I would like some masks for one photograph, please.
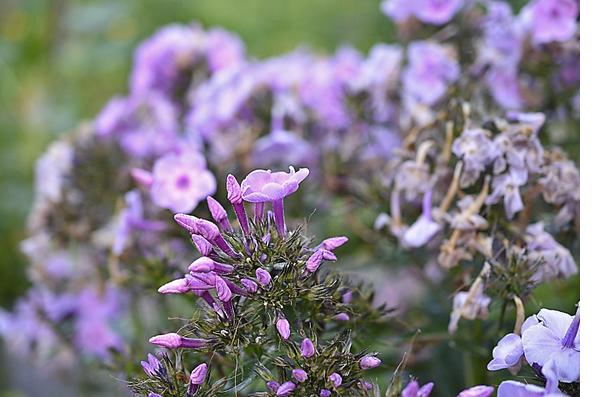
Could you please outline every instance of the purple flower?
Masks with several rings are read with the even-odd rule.
[[[325,389],[321,389],[320,392],[319,396],[322,397],[330,397],[332,393],[329,390]]]
[[[299,382],[305,382],[308,378],[308,376],[306,372],[302,369],[295,369],[293,370],[292,371],[292,376]]]
[[[175,333],[169,333],[167,334],[157,335],[149,339],[149,342],[156,345],[169,349],[185,348],[198,349],[203,348],[207,346],[207,341],[203,339],[198,339],[183,337]]]
[[[458,79],[460,70],[457,62],[451,55],[448,49],[434,42],[426,41],[420,41],[411,43],[408,49],[409,64],[405,71],[403,80],[405,93],[411,98],[420,103],[431,105],[435,104],[445,93],[448,85],[452,83]]]
[[[405,21],[412,16],[412,0],[384,0],[380,5],[381,12],[385,14],[395,22],[397,23],[401,23]]]
[[[255,273],[257,280],[261,285],[265,286],[269,285],[271,281],[271,277],[270,273],[266,270],[261,268],[257,268],[259,269],[256,269]]]
[[[431,24],[437,25],[441,25],[449,22],[461,7],[463,2],[462,0],[422,0],[424,1],[414,2],[413,10],[414,14],[420,21]]]
[[[480,175],[485,169],[495,158],[497,154],[495,147],[486,130],[480,129],[466,129],[454,142],[452,148],[453,153],[462,159],[464,164],[463,171],[461,175],[461,186],[466,187],[471,185],[476,182]]]
[[[576,382],[580,376],[580,340],[579,335],[580,315],[579,308],[575,316],[553,310],[543,309],[534,317],[540,322],[525,329],[522,335],[523,349],[526,360],[531,365],[537,364],[542,367],[549,365],[555,365],[556,378],[562,382]]]
[[[334,372],[329,376],[328,380],[332,382],[334,387],[337,388],[342,384],[342,378],[339,374]]]
[[[157,375],[159,372],[161,368],[161,364],[159,360],[153,355],[149,353],[148,356],[148,361],[141,361],[141,365],[144,371],[147,375],[151,377]]]
[[[557,277],[567,278],[577,273],[578,269],[574,259],[568,249],[559,244],[550,234],[544,231],[544,226],[543,221],[527,226],[525,237],[527,244],[527,251],[529,259],[533,262],[542,262],[533,278],[534,280],[539,281],[548,280]]]
[[[532,40],[534,44],[542,44],[554,41],[564,42],[573,37],[577,30],[577,26],[578,6],[576,1],[572,0],[534,0],[527,5],[521,12],[520,16],[525,24],[531,30]]]
[[[205,39],[206,50],[209,68],[213,72],[232,67],[238,67],[245,62],[244,46],[241,40],[235,35],[223,29],[216,28],[209,31]]]
[[[158,289],[158,292],[162,294],[181,294],[186,293],[190,291],[188,280],[184,278],[173,280],[165,284]]]
[[[402,397],[428,397],[431,393],[435,383],[430,382],[420,387],[416,380],[411,380],[408,384],[402,391]]]
[[[250,232],[249,230],[248,221],[244,206],[243,204],[241,188],[237,180],[233,175],[229,174],[227,178],[226,189],[227,187],[227,197],[233,207],[243,232],[245,236],[249,236]]]
[[[131,90],[137,95],[144,95],[150,92],[159,92],[168,96],[172,95],[177,87],[184,79],[185,73],[190,71],[200,61],[204,46],[204,34],[199,26],[170,25],[161,29],[145,41],[136,49],[131,77]]]
[[[301,347],[300,348],[302,356],[308,358],[312,357],[315,353],[315,348],[312,342],[309,338],[305,338],[301,343]]]
[[[210,196],[208,196],[207,201],[208,207],[212,217],[221,227],[225,231],[229,232],[233,230],[227,216],[227,213],[221,204]]]
[[[267,381],[267,386],[271,391],[276,392],[280,385],[278,382],[274,381],[269,381],[268,383]]]
[[[379,358],[372,356],[365,356],[360,359],[359,364],[360,368],[364,370],[369,369],[375,368],[381,365],[381,361]]]
[[[514,67],[505,68],[493,67],[487,72],[485,79],[488,86],[495,101],[501,106],[506,109],[519,109],[523,107],[523,98],[521,94],[521,84],[519,79],[518,70]]]
[[[492,184],[493,189],[491,194],[486,198],[486,204],[493,204],[498,202],[503,197],[504,208],[507,218],[512,219],[516,213],[521,211],[524,207],[522,199],[520,195],[519,187],[526,183],[522,179],[513,172],[510,172],[496,177],[493,179]]]
[[[189,213],[196,207],[197,203],[216,191],[216,181],[212,173],[206,169],[204,157],[197,153],[189,151],[179,154],[170,154],[158,159],[153,168],[153,182],[151,188],[151,196],[155,204],[160,207],[169,209],[175,212]]]
[[[457,397],[489,397],[494,391],[494,387],[483,385],[478,385],[473,387],[472,387],[463,391],[459,393]]]
[[[279,334],[284,340],[288,340],[290,336],[290,325],[287,319],[283,318],[279,318],[276,323],[276,328]]]
[[[433,220],[432,213],[432,193],[430,189],[424,194],[422,208],[422,215],[418,218],[416,222],[407,229],[402,237],[402,242],[405,247],[414,248],[420,247],[426,244],[441,230],[441,226]]]
[[[470,292],[464,291],[458,292],[453,299],[453,309],[450,317],[450,321],[448,329],[450,333],[454,333],[457,330],[459,319],[464,318],[472,320],[476,318],[487,318],[488,314],[488,307],[491,301],[491,298],[483,293],[483,285],[477,288],[472,296]]]
[[[193,369],[190,375],[190,383],[194,384],[195,385],[200,385],[204,383],[205,382],[208,371],[208,367],[206,363],[202,363]]]
[[[280,200],[293,193],[299,188],[299,184],[308,176],[309,172],[308,168],[302,168],[297,171],[291,166],[289,173],[283,172],[277,172],[273,173],[269,170],[256,170],[252,172],[242,181],[241,188],[243,200],[251,202],[272,202]]]
[[[287,381],[289,382],[285,382],[277,389],[276,396],[279,397],[286,397],[290,395],[295,390],[296,386],[293,382]]]
[[[488,370],[493,371],[512,367],[518,364],[523,354],[523,348],[520,336],[511,332],[502,338],[492,352],[493,360],[488,363],[487,368]]]
[[[552,362],[544,366],[541,370],[542,374],[546,379],[546,383],[545,388],[529,384],[525,384],[511,380],[502,382],[499,386],[497,397],[512,397],[516,396],[521,397],[567,397],[567,395],[562,393],[558,388],[558,384],[559,384],[556,373],[556,367],[554,362]]]
[[[313,165],[316,161],[316,152],[311,144],[294,132],[277,129],[267,135],[262,137],[255,142],[252,154],[252,161],[255,166],[260,167],[278,167],[285,166],[289,163],[307,165]]]

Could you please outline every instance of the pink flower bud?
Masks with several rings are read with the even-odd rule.
[[[302,369],[296,369],[292,370],[292,375],[297,381],[301,383],[306,381],[308,378],[308,376],[306,372]]]
[[[241,283],[244,288],[245,289],[249,292],[251,293],[255,293],[257,291],[258,287],[258,285],[253,281],[249,279],[245,278],[243,278],[242,280],[241,278]]]
[[[155,336],[149,339],[149,342],[156,345],[169,349],[184,348],[189,348],[196,349],[203,348],[207,346],[207,341],[203,339],[198,339],[182,337],[175,333],[164,334]]]
[[[328,379],[332,382],[335,388],[338,388],[342,383],[342,376],[335,372],[331,374]]]
[[[255,272],[257,279],[257,280],[260,284],[264,286],[268,285],[271,281],[271,276],[269,272],[264,269],[260,268],[258,268]]]
[[[162,294],[180,294],[189,292],[190,288],[189,287],[188,280],[184,278],[173,280],[165,284],[158,289],[158,292]]]
[[[366,369],[370,369],[378,367],[381,363],[381,361],[379,358],[372,356],[365,356],[360,359],[359,364],[361,368],[361,369],[365,370]]]
[[[134,180],[139,186],[143,187],[148,188],[152,185],[153,181],[153,176],[151,172],[138,168],[133,168],[131,171],[131,175]]]
[[[290,325],[287,319],[283,318],[279,318],[276,323],[276,327],[279,334],[284,340],[288,340],[290,336],[291,332],[290,331]]]
[[[348,238],[344,236],[341,236],[337,237],[332,237],[324,240],[320,245],[320,247],[326,250],[331,251],[336,250],[334,249],[338,248],[343,245],[348,241]]]
[[[206,363],[202,363],[192,370],[191,374],[190,375],[190,383],[197,385],[199,385],[203,384],[206,378],[208,371],[208,367]]]
[[[312,357],[315,353],[315,348],[312,342],[309,338],[305,338],[302,342],[300,348],[302,356],[307,358]]]

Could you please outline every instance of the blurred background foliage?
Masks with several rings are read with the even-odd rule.
[[[8,307],[26,287],[25,260],[19,253],[18,244],[23,239],[26,217],[31,204],[35,161],[50,141],[87,119],[93,118],[111,96],[126,93],[133,50],[138,43],[164,24],[197,21],[206,27],[221,26],[239,35],[246,44],[248,53],[256,57],[265,57],[283,53],[302,45],[308,46],[318,51],[330,51],[347,42],[366,52],[375,42],[394,40],[394,26],[379,11],[379,0],[304,0],[282,1],[260,0],[202,0],[186,1],[164,0],[114,1],[86,0],[79,1],[59,0],[1,0],[0,5],[0,198],[0,306]]]

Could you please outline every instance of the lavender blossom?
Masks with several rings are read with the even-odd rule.
[[[295,369],[293,370],[292,371],[292,375],[297,381],[301,383],[305,382],[308,378],[307,372],[302,369]]]
[[[334,372],[328,378],[329,381],[333,383],[334,388],[338,388],[342,383],[342,378],[339,374]]]
[[[325,389],[321,389],[319,395],[319,397],[330,397],[332,393],[329,390]]]
[[[533,278],[537,281],[541,281],[559,277],[567,278],[577,273],[578,269],[574,259],[569,251],[561,245],[548,233],[544,231],[544,224],[541,222],[527,226],[525,237],[527,244],[528,256],[532,262],[541,262],[537,271]]]
[[[282,317],[277,320],[276,324],[276,328],[279,334],[284,340],[288,340],[290,336],[290,325],[287,319],[286,319]]]
[[[266,270],[261,268],[257,268],[255,272],[256,277],[258,282],[263,286],[265,286],[269,285],[271,281],[271,277],[270,273]]]
[[[381,363],[381,361],[379,358],[372,356],[365,356],[360,359],[359,364],[362,370],[370,369],[378,367]]]
[[[473,387],[472,387],[463,391],[459,393],[457,397],[489,397],[494,391],[494,387],[483,385],[478,385]]]
[[[204,158],[199,154],[187,151],[180,154],[170,154],[159,159],[153,167],[153,182],[151,188],[151,195],[154,202],[157,206],[170,209],[174,212],[190,213],[197,205],[197,203],[216,191],[216,181],[212,173],[205,168],[206,164]]]
[[[493,360],[488,363],[487,368],[488,370],[493,371],[512,367],[518,364],[523,354],[523,348],[520,335],[510,333],[503,337],[494,348],[492,353],[493,355]]]
[[[283,200],[287,196],[293,193],[299,188],[299,184],[308,176],[309,170],[305,168],[300,169],[297,173],[291,165],[289,173],[281,172],[271,173],[271,170],[256,170],[252,172],[242,181],[241,188],[241,195],[244,200],[255,203],[262,202],[272,202],[275,215],[275,221],[278,232],[280,236],[285,236],[286,230],[285,226]]]
[[[277,389],[276,396],[279,397],[286,397],[292,394],[292,392],[296,389],[296,385],[292,382],[288,381],[289,382],[285,382]]]
[[[190,375],[190,383],[196,385],[200,385],[204,383],[206,379],[208,372],[208,367],[206,363],[202,363],[193,369]]]
[[[185,277],[180,279],[173,280],[165,284],[158,289],[158,292],[162,294],[181,294],[189,292],[190,288],[188,280]]]
[[[532,40],[534,44],[542,44],[557,41],[561,42],[569,40],[576,33],[577,29],[578,3],[573,0],[534,0],[527,5],[521,12],[520,16],[524,23],[531,31]]]
[[[212,244],[218,247],[229,256],[233,258],[238,258],[239,254],[233,251],[230,245],[225,241],[216,225],[203,219],[196,218],[196,217],[180,213],[175,215],[174,218],[177,223],[193,235],[197,234],[201,236]]]
[[[508,219],[512,219],[516,213],[521,211],[524,207],[524,205],[520,194],[519,187],[523,185],[524,181],[514,173],[510,172],[496,177],[493,179],[492,184],[493,190],[486,200],[486,204],[493,204],[498,202],[503,197],[504,210]]]
[[[463,171],[460,182],[462,187],[467,187],[476,182],[480,175],[488,165],[492,163],[497,154],[496,149],[486,130],[480,129],[466,129],[454,142],[452,148],[453,153],[462,159],[464,164]]]

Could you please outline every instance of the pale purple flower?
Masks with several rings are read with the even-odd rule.
[[[364,370],[378,367],[381,363],[380,359],[374,356],[365,356],[360,359],[359,364],[360,368]]]
[[[175,333],[168,333],[154,336],[149,339],[149,342],[156,345],[169,349],[185,348],[198,349],[203,348],[207,346],[207,341],[203,339],[199,339],[183,337]]]
[[[473,387],[472,387],[463,391],[459,393],[457,397],[489,397],[494,391],[494,387],[483,385],[478,385]]]
[[[540,323],[528,327],[522,334],[523,351],[527,362],[531,365],[537,364],[543,368],[547,365],[554,365],[557,379],[562,382],[574,382],[579,380],[580,374],[580,337],[579,333],[580,319],[580,313],[579,308],[575,316],[571,316],[565,313],[553,310],[543,309],[535,317]]]
[[[492,193],[486,198],[486,204],[494,204],[503,199],[504,209],[508,219],[512,219],[516,213],[521,211],[524,207],[524,206],[519,189],[525,182],[518,177],[515,173],[510,172],[496,177],[495,176],[492,182]]]
[[[533,43],[538,44],[548,43],[554,41],[564,42],[573,37],[577,30],[578,3],[573,0],[534,0],[527,5],[521,12],[520,16],[526,26],[530,29]]]
[[[301,182],[308,176],[309,172],[308,168],[300,168],[297,173],[291,165],[289,173],[281,172],[277,172],[273,173],[269,170],[256,170],[250,173],[241,183],[241,193],[243,200],[255,203],[262,202],[272,202],[275,216],[275,221],[278,232],[281,236],[285,236],[285,225],[283,199],[297,190]]]
[[[542,375],[546,378],[546,383],[545,388],[529,384],[525,384],[511,380],[502,382],[499,386],[497,397],[567,397],[567,395],[562,393],[558,388],[559,380],[558,382],[556,371],[556,366],[553,361],[541,368]]]
[[[402,237],[402,244],[407,247],[412,248],[420,247],[426,244],[441,230],[441,226],[436,222],[434,220],[432,216],[432,193],[430,189],[424,194],[422,208],[422,213],[415,223],[406,230]]]
[[[233,230],[227,216],[227,213],[221,204],[210,196],[208,196],[207,201],[208,207],[212,217],[221,227],[225,231],[229,232]]]
[[[420,21],[431,24],[438,25],[444,24],[450,21],[462,6],[464,0],[422,0],[424,1],[414,2],[413,9],[414,14]]]
[[[518,364],[523,354],[523,348],[520,335],[509,333],[500,340],[497,345],[492,351],[493,359],[488,363],[487,368],[488,370],[493,371],[512,367]]]
[[[292,371],[292,376],[299,382],[305,382],[308,378],[307,372],[302,369],[295,369],[293,370]]]
[[[260,138],[255,142],[252,154],[252,163],[258,167],[284,167],[290,163],[311,166],[315,164],[317,153],[312,145],[297,134],[287,130],[277,129],[267,135]]]
[[[334,372],[329,376],[328,380],[333,383],[334,388],[338,388],[342,383],[342,378],[339,374]]]
[[[259,283],[264,286],[266,286],[270,284],[272,278],[270,274],[267,270],[261,268],[257,268],[255,272],[256,277],[258,282]]]
[[[557,242],[552,235],[544,231],[544,226],[543,221],[527,226],[525,237],[527,244],[527,250],[528,258],[533,262],[541,262],[537,271],[533,278],[537,281],[548,280],[557,277],[567,278],[577,273],[578,269],[575,261],[569,250]]]
[[[474,294],[470,297],[470,292],[464,291],[459,292],[454,296],[453,303],[453,307],[448,328],[450,333],[454,333],[457,329],[459,320],[462,318],[473,320],[477,318],[485,319],[489,315],[488,307],[491,302],[491,298],[483,293],[483,285],[476,289]]]
[[[205,42],[206,54],[208,61],[208,65],[211,71],[215,72],[226,68],[237,67],[245,63],[244,45],[240,39],[235,35],[225,30],[216,28],[209,31],[206,35]]]
[[[153,182],[151,188],[151,196],[153,201],[157,206],[170,209],[174,212],[190,213],[197,205],[197,203],[216,191],[216,180],[212,173],[206,169],[206,163],[204,157],[194,151],[187,151],[180,154],[169,154],[156,161],[153,168]]]
[[[302,356],[308,358],[312,357],[315,353],[315,348],[312,342],[309,338],[305,338],[301,343],[301,347],[300,348]]]
[[[288,340],[290,336],[290,325],[287,319],[286,319],[282,317],[277,320],[276,324],[276,328],[279,334],[284,340]]]
[[[493,67],[486,73],[485,80],[490,90],[491,95],[497,103],[505,109],[521,109],[524,105],[524,101],[521,92],[521,83],[519,78],[518,71],[515,67],[501,68],[497,67]]]
[[[402,391],[401,397],[428,397],[431,393],[435,383],[430,382],[420,387],[416,380],[411,380],[408,384]]]
[[[404,86],[404,90],[407,95],[418,102],[428,105],[433,105],[444,96],[448,86],[458,79],[460,71],[458,63],[451,54],[450,49],[431,41],[418,41],[410,44],[408,50],[409,63],[403,77]]]
[[[141,364],[142,368],[147,375],[151,377],[157,375],[159,372],[161,368],[161,364],[159,360],[153,355],[149,353],[147,357],[148,357],[148,361],[141,361]]]
[[[332,393],[329,390],[325,389],[321,389],[319,395],[319,397],[330,397]]]
[[[461,186],[466,187],[471,185],[476,182],[480,175],[485,169],[495,158],[497,154],[495,147],[486,130],[480,129],[467,129],[453,142],[452,150],[455,155],[463,160],[464,165],[460,180]]]
[[[168,96],[174,95],[174,91],[184,78],[184,74],[189,71],[200,61],[204,47],[204,34],[199,26],[169,25],[157,31],[154,35],[147,39],[136,49],[130,81],[133,94],[142,96],[150,92],[159,92]]]
[[[293,382],[287,381],[289,382],[285,382],[277,389],[276,396],[279,397],[286,397],[290,395],[295,390],[296,386]]]

